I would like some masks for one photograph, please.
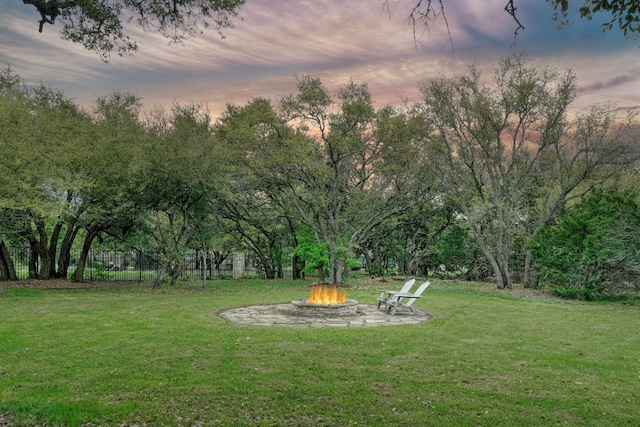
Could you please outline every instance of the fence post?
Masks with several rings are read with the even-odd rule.
[[[233,268],[232,275],[233,279],[242,278],[244,274],[245,264],[245,254],[242,252],[232,252]]]

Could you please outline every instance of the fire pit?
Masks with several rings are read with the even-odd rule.
[[[354,300],[346,298],[346,291],[339,292],[336,285],[330,286],[320,284],[312,286],[308,298],[296,301],[292,301],[293,309],[286,314],[310,317],[329,317],[352,316],[357,316],[358,302]]]

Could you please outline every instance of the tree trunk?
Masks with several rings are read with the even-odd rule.
[[[292,260],[292,279],[296,280],[297,279],[303,279],[302,266],[302,259],[301,261],[299,255],[294,254]]]
[[[201,266],[201,272],[202,276],[203,288],[206,288],[207,281],[208,265],[208,253],[206,249],[206,245],[204,242],[204,238],[203,240],[203,252]]]
[[[92,226],[87,229],[87,234],[84,240],[83,245],[78,261],[76,268],[72,276],[71,275],[71,280],[75,282],[82,282],[89,252],[93,241],[99,232],[98,227]]]
[[[176,259],[172,264],[171,262],[171,279],[170,283],[173,287],[174,286],[176,285],[178,280],[182,273],[183,269],[183,263]]]
[[[29,255],[28,267],[29,273],[28,275],[30,279],[36,279],[38,276],[38,247],[37,240],[32,235],[27,237],[30,246]]]
[[[1,280],[9,281],[13,281],[17,280],[17,275],[15,270],[15,266],[11,258],[10,254],[6,245],[3,239],[0,239],[0,264]],[[0,294],[2,291],[1,284],[0,286]]]
[[[79,228],[75,226],[76,221],[75,219],[69,223],[67,230],[60,246],[60,253],[58,259],[57,277],[64,278],[68,278],[68,271],[70,266],[71,260],[71,250],[76,237],[79,230]]]
[[[38,232],[38,239],[36,245],[40,263],[39,261],[38,279],[47,280],[51,278],[51,263],[52,263],[48,245],[47,246],[48,239],[48,235],[46,231],[44,220],[39,219],[35,221],[35,225]]]
[[[339,285],[343,283],[343,279],[342,275],[343,273],[344,263],[339,260],[336,248],[332,246],[329,249],[329,283]]]
[[[533,256],[531,251],[527,250],[525,255],[524,278],[524,288],[535,288],[538,284],[538,280],[536,272],[531,268],[532,258]]]
[[[266,279],[275,279],[274,271],[271,266],[269,260],[262,250],[257,250],[256,253],[258,256],[265,272]],[[254,246],[254,248],[258,248],[256,247]]]
[[[49,261],[50,265],[49,267],[50,273],[50,277],[55,278],[60,278],[60,272],[56,270],[56,263],[58,246],[58,242],[63,225],[63,221],[59,221],[55,225],[50,238],[48,250],[49,254]]]
[[[503,271],[503,267],[499,261],[496,258],[485,243],[483,239],[479,238],[478,241],[478,245],[491,265],[494,275],[496,279],[497,289],[503,289],[511,286],[509,275]]]
[[[502,287],[499,286],[500,289],[506,289],[504,288],[511,289],[512,287],[512,281],[511,274],[509,268],[508,261],[504,261],[499,264],[500,283],[502,283]]]
[[[160,263],[159,269],[159,273],[153,285],[153,289],[157,289],[164,280],[165,272],[167,271],[168,267],[168,263],[164,261]]]
[[[373,270],[373,261],[370,254],[368,250],[363,250],[362,252],[365,259],[365,268],[369,275],[373,277],[375,274]]]

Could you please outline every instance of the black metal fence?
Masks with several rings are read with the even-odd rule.
[[[161,262],[157,253],[141,251],[122,251],[98,249],[91,249],[84,270],[84,280],[95,281],[152,281],[157,279],[160,273]],[[207,278],[233,277],[234,256],[246,256],[242,254],[229,254],[223,257],[194,252],[187,253],[179,265],[172,267],[181,269],[181,278],[190,279],[201,278],[205,273]],[[24,280],[28,279],[34,274],[30,269],[31,249],[10,247],[9,254],[19,279]],[[79,253],[72,253],[72,262],[64,277],[70,277],[78,266],[74,263],[79,257]],[[260,275],[249,263],[243,263],[244,267],[243,276]],[[38,267],[36,259],[35,267],[37,272]]]

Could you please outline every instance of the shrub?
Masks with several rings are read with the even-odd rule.
[[[631,293],[640,292],[640,209],[633,194],[612,189],[608,189],[594,193],[576,205],[564,211],[556,225],[543,228],[533,241],[532,248],[540,268],[541,283],[558,295],[567,298],[593,299]]]

